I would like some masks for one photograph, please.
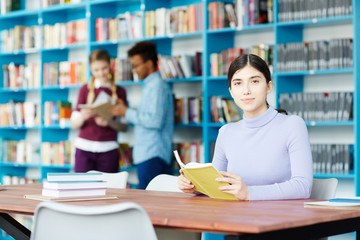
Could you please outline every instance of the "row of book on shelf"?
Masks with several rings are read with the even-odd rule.
[[[175,113],[174,119],[175,123],[179,124],[200,123],[202,122],[202,97],[184,97],[182,98],[175,98],[174,101],[174,115]]]
[[[353,145],[341,144],[311,144],[311,148],[313,161],[313,169],[314,173],[343,174],[349,174],[352,169],[353,171]]]
[[[3,185],[9,185],[24,184],[37,183],[38,181],[39,180],[27,177],[17,176],[13,175],[9,175],[5,174],[7,175],[3,175],[1,181]]]
[[[201,52],[196,52],[195,55],[183,54],[176,56],[158,55],[158,63],[160,73],[163,79],[180,78],[189,78],[193,76],[202,76]]]
[[[41,0],[42,7],[45,8],[49,6],[55,5],[59,5],[70,4],[79,3],[85,0]]]
[[[16,11],[21,9],[21,0],[1,0],[1,4],[0,7],[1,11],[1,15],[3,15],[13,11]],[[56,5],[60,5],[72,3],[79,3],[84,0],[41,0],[42,7],[45,8],[49,6]]]
[[[43,64],[43,86],[58,86],[63,87],[71,85],[84,84],[86,83],[87,71],[87,62],[65,61],[61,61],[59,62],[47,62]],[[186,54],[182,54],[178,56],[171,56],[159,55],[159,71],[164,79],[175,78],[188,78],[194,76],[202,76],[201,52],[196,52],[194,56]],[[40,87],[40,68],[38,64],[16,64],[12,62],[7,65],[3,65],[3,87],[12,89],[23,88],[35,88]],[[117,82],[134,80],[132,72],[132,67],[128,58],[111,58],[111,72],[113,73],[114,81]]]
[[[294,71],[321,70],[328,69],[351,68],[353,65],[353,40],[348,38],[344,39],[332,39],[328,41],[300,42],[287,43],[277,44],[278,59],[277,66],[279,72]]]
[[[203,143],[199,141],[194,141],[196,142],[190,142],[174,143],[173,146],[173,150],[177,150],[180,156],[181,160],[184,164],[191,163],[189,162],[203,163],[205,162],[204,155],[204,147]],[[174,169],[178,169],[180,167],[179,166],[175,158],[175,156],[173,156],[172,160],[172,164],[171,164]]]
[[[21,64],[16,64],[12,62],[7,65],[3,65],[2,67],[3,71],[3,87],[6,88],[36,88],[40,87],[40,70],[39,65],[35,63]]]
[[[240,28],[251,25],[269,23],[273,22],[273,0],[236,0],[235,3],[222,2],[218,1],[216,2],[212,2],[208,4],[208,23],[209,29],[220,29],[228,27],[235,28],[235,27]]]
[[[41,143],[41,154],[42,158],[41,158],[43,166],[44,165],[55,165],[62,166],[67,165],[69,164],[74,165],[75,161],[75,148],[73,144],[70,143],[72,142],[66,141],[61,141],[57,143],[45,142]]]
[[[0,139],[0,157],[1,161],[5,163],[28,164],[38,164],[47,165],[52,165],[63,166],[69,164],[74,166],[75,158],[75,147],[73,143],[69,141],[49,142],[42,142],[39,148],[39,144],[33,141],[23,140],[16,141],[14,140],[8,140]],[[132,152],[132,148],[129,144],[125,143],[119,143],[119,153],[120,151],[119,166],[122,167],[128,167],[133,166]],[[40,158],[40,151],[41,153],[41,161]]]
[[[237,57],[243,54],[254,54],[259,56],[266,61],[268,65],[271,72],[273,71],[273,46],[266,44],[262,44],[254,46],[247,48],[241,48],[239,47],[229,48],[221,51],[221,53],[210,53],[210,70],[211,76],[216,76],[227,75],[229,67],[232,61]]]
[[[95,22],[95,29],[96,33],[95,37],[97,42],[108,41],[115,41],[121,39],[137,39],[143,37],[142,28],[143,30],[142,23],[142,12],[134,12],[132,13],[128,12],[118,14],[116,18],[97,18]]]
[[[43,114],[44,126],[51,126],[70,127],[71,125],[71,120],[70,122],[72,111],[72,103],[70,102],[58,101],[55,102],[51,101],[45,101],[44,104]]]
[[[75,148],[72,142],[68,141],[52,142],[43,142],[39,145],[33,141],[23,140],[18,141],[10,140],[0,140],[0,158],[3,163],[30,164],[40,164],[40,160],[42,165],[47,166],[52,165],[63,166],[67,164],[74,165]],[[185,163],[190,162],[204,162],[203,145],[201,142],[183,142],[179,143],[174,143],[172,148],[177,149]],[[132,151],[132,146],[126,143],[119,143],[119,150],[120,154],[119,163],[119,167],[128,167],[133,166]],[[40,158],[40,151],[41,153],[41,161]],[[178,166],[174,167],[178,169]]]
[[[46,24],[42,26],[43,30],[41,35],[41,28],[39,25],[31,26],[27,26],[17,25],[13,28],[7,29],[1,31],[1,42],[2,40],[1,48],[2,52],[11,52],[17,50],[23,50],[38,49],[40,48],[41,38],[42,36],[42,43],[44,48],[60,48],[65,47],[72,44],[85,42],[87,39],[87,23],[85,18],[80,20],[70,21],[66,23],[57,23],[53,25]]]
[[[203,7],[202,3],[198,3],[200,4],[195,4],[186,6],[174,7],[169,9],[165,8],[159,8],[155,10],[145,12],[145,37],[150,37],[172,35],[178,33],[185,33],[198,31],[203,29],[202,17],[203,15]]]
[[[85,84],[87,75],[87,69],[86,62],[64,61],[59,62],[51,62],[43,64],[43,86],[58,86],[62,87],[70,85]]]
[[[219,123],[225,123],[236,122],[242,119],[242,112],[240,108],[238,108],[234,101],[224,97],[220,96],[211,96],[210,98],[210,102],[211,116],[212,122]]]
[[[297,21],[301,20],[323,18],[350,15],[352,14],[352,0],[344,0],[340,1],[336,0],[278,0],[279,8],[278,18],[280,23],[281,22]]]
[[[1,0],[0,11],[2,16],[3,15],[9,12],[19,10],[21,9],[21,0]]]
[[[214,2],[209,3],[208,7],[208,21],[209,29],[217,29],[227,27],[236,27],[240,28],[244,26],[258,24],[273,22],[273,0],[238,0],[234,3]],[[145,36],[149,37],[171,35],[175,33],[184,33],[197,31],[202,29],[202,3],[198,4],[171,8],[172,9],[161,8],[151,11],[145,11]],[[313,18],[318,18],[348,15],[352,14],[352,9],[351,0],[336,1],[334,0],[281,0],[279,3],[279,21],[289,21]],[[132,13],[124,13],[119,15],[115,18],[98,18],[95,23],[96,39],[98,41],[122,39],[123,38],[142,38],[142,15],[139,11]],[[53,25],[43,25],[43,48],[54,48],[63,47],[76,43],[85,42],[87,39],[87,33],[86,20],[82,19],[65,23],[57,23]],[[40,41],[41,33],[39,26],[18,26],[11,29],[6,29],[1,32],[2,48],[3,52],[9,52],[22,49],[38,49]],[[8,12],[6,5],[11,0],[2,0],[1,4],[6,6],[1,8],[2,14]],[[18,5],[9,3],[13,6]]]
[[[306,121],[348,121],[353,119],[353,92],[297,92],[292,94],[286,93],[280,94],[279,99],[280,108],[286,110],[290,114],[297,115],[301,117]]]
[[[12,28],[1,30],[0,35],[2,44],[1,45],[1,52],[9,52],[21,50],[39,49],[41,45],[41,29],[39,25],[33,26],[27,26],[17,25]]]
[[[40,122],[40,110],[39,105],[29,101],[25,102],[15,102],[11,100],[8,103],[0,104],[0,126],[3,127],[21,127],[23,126],[27,127],[31,127],[38,126]]]
[[[238,27],[271,22],[273,21],[272,4],[272,0],[237,0],[235,4],[231,3],[213,2],[208,4],[209,29],[215,29],[227,27]],[[203,15],[203,5],[201,3],[192,5],[169,8],[159,8],[155,10],[145,12],[145,22],[144,31],[146,37],[162,36],[199,31],[203,29],[202,17]],[[125,12],[113,18],[97,18],[95,22],[95,37],[97,41],[124,39],[142,38],[142,19],[143,17],[141,12]],[[83,42],[87,40],[87,26],[85,18],[80,20],[72,21],[65,23],[57,23],[53,25],[47,24],[43,26],[43,48],[53,48],[64,47],[71,44]],[[3,30],[2,39],[5,43],[3,48],[4,52],[22,49],[40,48],[38,39],[41,35],[39,26],[16,26],[13,29]],[[29,34],[19,34],[22,32],[29,32]]]
[[[53,25],[48,25],[50,24],[43,25],[43,48],[59,48],[76,43],[81,43],[87,41],[87,34],[88,36],[87,27],[87,23],[86,19],[81,19],[79,20],[71,21],[64,23],[56,23]]]
[[[29,164],[37,164],[40,162],[39,145],[34,142],[32,142],[24,140],[15,141],[9,140],[4,140],[0,139],[0,157],[1,161],[6,163]]]
[[[3,127],[32,127],[40,125],[40,110],[39,105],[29,101],[23,102],[18,102],[10,101],[4,104],[0,104],[0,126]],[[44,109],[43,120],[45,126],[52,126],[57,125],[62,127],[71,126],[70,120],[72,112],[71,102],[66,102],[56,101],[58,102],[44,101]]]
[[[40,110],[39,105],[32,102],[15,102],[11,101],[4,104],[0,104],[0,127],[21,127],[23,126],[28,127],[40,126]],[[203,118],[202,113],[202,107],[203,105],[201,97],[184,97],[182,98],[175,98],[174,102],[175,112],[175,123],[189,124],[190,123],[201,123]],[[72,106],[71,102],[57,101],[45,101],[43,111],[43,122],[45,127],[51,126],[70,127],[71,123]],[[212,121],[221,123],[237,121],[241,119],[241,111],[232,100],[217,96],[212,96],[210,99]],[[292,110],[288,107],[290,112]]]

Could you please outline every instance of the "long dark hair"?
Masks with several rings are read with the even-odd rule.
[[[252,54],[243,54],[236,58],[231,64],[228,71],[228,83],[230,90],[231,88],[231,81],[233,77],[234,74],[239,70],[243,68],[248,65],[256,69],[264,75],[264,76],[268,85],[271,80],[271,73],[267,64],[262,58],[256,55]],[[283,113],[287,115],[287,114],[286,110],[282,109],[276,109],[279,113]],[[268,105],[269,105],[267,101],[266,103]]]

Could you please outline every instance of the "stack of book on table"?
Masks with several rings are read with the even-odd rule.
[[[320,208],[339,209],[353,209],[360,210],[360,197],[351,197],[347,198],[334,198],[330,199],[327,201],[304,202],[304,207],[309,208]]]
[[[43,182],[42,196],[49,197],[62,198],[79,197],[106,196],[106,182],[102,180],[102,173],[48,173],[47,177],[47,181]]]

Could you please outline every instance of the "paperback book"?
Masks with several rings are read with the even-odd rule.
[[[54,197],[58,198],[67,197],[76,197],[95,196],[105,196],[106,194],[106,188],[92,189],[69,189],[63,190],[51,189],[47,189],[43,188],[42,191],[42,196]]]
[[[50,182],[58,182],[77,181],[102,181],[102,173],[48,173],[47,176],[47,181]]]
[[[44,189],[63,190],[71,190],[80,189],[93,189],[106,188],[106,182],[104,181],[79,181],[59,182],[47,182],[47,181],[43,183],[43,187]]]
[[[228,185],[230,184],[222,182],[218,182],[214,179],[223,177],[214,166],[210,163],[200,163],[190,162],[185,165],[181,160],[179,154],[175,149],[174,154],[177,161],[184,173],[186,178],[190,180],[195,187],[194,188],[195,190],[204,194],[214,199],[234,200],[238,200],[234,195],[222,192],[217,188]]]
[[[48,201],[80,201],[99,200],[118,199],[119,197],[114,195],[96,196],[75,197],[64,197],[60,198],[56,197],[43,196],[40,194],[34,194],[32,195],[24,195],[24,198],[33,200]]]

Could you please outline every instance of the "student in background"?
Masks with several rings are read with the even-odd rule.
[[[248,54],[240,56],[233,61],[229,67],[228,78],[229,91],[236,104],[244,112],[243,119],[238,122],[228,124],[220,128],[217,139],[212,163],[224,177],[215,180],[222,182],[228,182],[229,186],[219,187],[221,191],[232,194],[240,200],[265,200],[309,198],[311,192],[313,176],[312,167],[312,158],[307,129],[303,119],[297,116],[288,116],[268,105],[266,98],[272,89],[271,73],[265,61],[256,55]],[[193,185],[182,173],[178,179],[178,186],[183,192],[194,193]]]
[[[137,167],[139,183],[138,189],[145,189],[148,184],[155,176],[165,173],[169,173],[172,150],[172,139],[174,127],[174,113],[172,92],[167,82],[162,79],[157,69],[158,58],[155,44],[149,41],[145,41],[138,43],[128,51],[134,75],[144,81],[142,91],[140,104],[137,110],[129,108],[127,108],[123,100],[118,100],[118,104],[110,109],[113,115],[120,116],[125,116],[126,122],[134,124],[135,142],[133,152],[133,160]]]
[[[78,104],[91,104],[99,96],[100,92],[105,92],[109,100],[115,102],[119,99],[126,103],[126,92],[122,87],[116,86],[110,68],[110,57],[106,50],[95,50],[90,53],[89,60],[90,67],[92,74],[91,81],[80,88],[76,108],[71,118],[74,129],[80,129],[79,134],[75,141],[76,152],[75,155],[75,172],[86,172],[90,170],[96,170],[104,172],[119,172],[119,155],[117,137],[117,131],[126,131],[127,127],[126,125],[114,120],[109,121],[102,117],[95,114],[94,110],[88,109],[80,109]]]

